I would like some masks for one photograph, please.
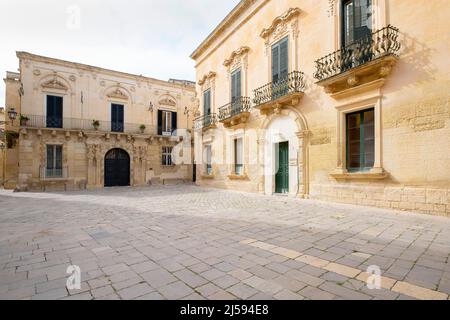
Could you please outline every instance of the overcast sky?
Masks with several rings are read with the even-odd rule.
[[[2,80],[7,71],[17,71],[18,63],[15,51],[26,51],[36,54],[93,65],[110,69],[148,76],[164,80],[172,78],[195,80],[194,62],[188,56],[240,0],[233,0],[86,0],[0,0],[0,70]],[[5,105],[4,81],[0,83],[0,107]]]

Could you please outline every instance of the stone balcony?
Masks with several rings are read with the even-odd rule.
[[[219,109],[219,114],[218,116],[219,122],[223,123],[224,127],[227,128],[233,127],[238,125],[245,124],[248,120],[250,116],[250,97],[239,97],[234,101],[220,108]]]
[[[324,87],[326,92],[336,99],[344,98],[357,92],[376,87],[380,87],[384,84],[385,80],[390,74],[398,58],[397,54],[401,47],[398,37],[398,29],[391,26],[389,26],[375,32],[370,35],[347,46],[316,61],[316,72],[313,76],[318,80],[317,85]]]
[[[305,85],[303,72],[297,71],[293,71],[275,82],[271,82],[255,90],[254,91],[255,98],[254,99],[254,108],[259,109],[261,114],[266,115],[273,113],[279,113],[283,107],[290,105],[297,105],[300,101],[304,94]]]
[[[215,113],[211,113],[200,117],[195,119],[194,122],[194,130],[202,130],[203,132],[217,127],[217,116]]]

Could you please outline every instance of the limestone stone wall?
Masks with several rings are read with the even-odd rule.
[[[381,85],[361,91],[334,97],[317,84],[313,76],[316,70],[315,61],[339,49],[340,1],[275,0],[242,1],[232,13],[191,56],[196,61],[197,79],[197,91],[200,98],[205,89],[212,89],[212,112],[218,113],[220,107],[230,102],[230,72],[235,68],[242,68],[243,95],[253,98],[254,90],[270,82],[270,44],[284,36],[289,37],[289,69],[305,72],[306,88],[302,99],[288,108],[295,113],[291,119],[304,119],[297,127],[302,159],[299,169],[298,185],[305,189],[296,195],[316,199],[411,210],[431,214],[450,215],[450,175],[450,62],[448,58],[450,26],[447,21],[450,14],[450,8],[445,0],[429,1],[424,0],[410,1],[407,5],[402,1],[374,0],[373,30],[378,30],[390,24],[399,29],[400,50],[398,59],[390,74]],[[227,150],[230,140],[224,137],[240,130],[246,136],[256,130],[257,135],[250,138],[253,143],[245,149],[246,159],[257,158],[256,162],[248,167],[246,181],[232,180],[228,177],[230,164],[214,165],[214,177],[199,178],[197,184],[239,190],[265,193],[266,180],[274,177],[264,176],[264,153],[266,149],[262,136],[266,121],[272,121],[286,114],[273,114],[270,118],[253,109],[247,123],[233,128],[225,128],[222,124],[201,134],[203,142],[195,146],[200,149],[208,144],[212,145],[214,155],[219,155],[220,164],[226,156],[216,150]],[[342,141],[342,111],[367,104],[376,106],[378,112],[376,137],[377,149],[376,173],[363,179],[334,174],[344,169],[342,156],[345,145]],[[205,172],[205,164],[197,166],[200,177]],[[197,162],[201,161],[201,149],[197,151]],[[202,100],[198,112],[202,114]]]
[[[16,145],[6,153],[7,188],[23,190],[72,190],[102,188],[104,184],[104,162],[106,153],[112,149],[119,148],[125,150],[130,157],[130,185],[135,186],[142,186],[154,183],[167,183],[175,181],[192,181],[192,161],[187,161],[183,164],[168,166],[162,166],[162,147],[176,147],[185,140],[190,141],[189,133],[191,129],[196,98],[195,88],[187,81],[165,81],[36,55],[24,52],[18,52],[20,74],[8,73],[6,81],[6,101],[8,109],[15,108],[18,113],[18,119],[8,129],[19,133]],[[59,178],[47,178],[43,173],[46,163],[46,145],[62,145],[63,176]],[[54,95],[63,97],[63,128],[46,128],[46,95]],[[158,129],[158,110],[177,112],[177,137],[160,136]],[[125,130],[121,133],[111,132],[111,107],[113,103],[124,104],[124,116]],[[93,120],[98,120],[102,124],[96,129],[91,125]],[[28,121],[19,121],[20,115],[26,116]],[[146,125],[144,130],[139,129],[140,125]]]

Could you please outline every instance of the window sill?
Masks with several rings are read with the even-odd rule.
[[[241,175],[231,174],[232,175],[228,175],[228,179],[233,180],[249,180],[249,177],[245,174]]]
[[[389,174],[382,169],[372,169],[371,171],[365,172],[348,172],[347,170],[337,169],[331,173],[330,176],[337,180],[381,180],[385,179],[389,177]]]
[[[211,175],[201,175],[202,180],[203,179],[207,179],[205,180],[209,179],[212,180],[210,179],[215,179],[215,177],[212,173]]]

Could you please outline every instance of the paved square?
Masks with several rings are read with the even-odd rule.
[[[117,188],[88,192],[50,193],[16,193],[0,190],[0,299],[368,299],[448,299],[450,292],[450,219],[371,208],[251,194],[181,185],[177,186],[156,186],[138,189]],[[68,291],[66,287],[67,269],[71,264],[81,267],[81,290]],[[380,289],[368,289],[366,281],[376,279],[365,272],[370,266],[381,269]]]

